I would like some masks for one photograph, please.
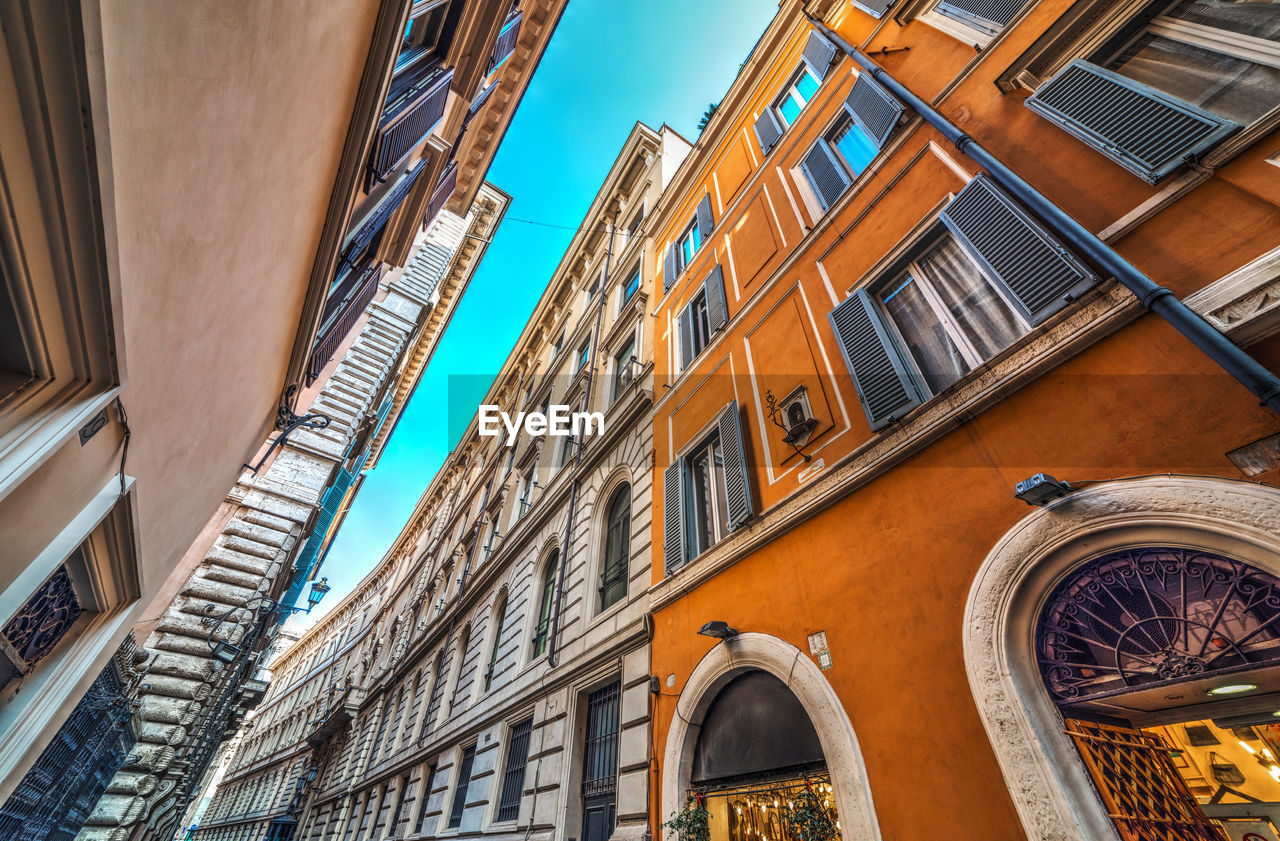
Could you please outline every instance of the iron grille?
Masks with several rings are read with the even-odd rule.
[[[0,837],[12,841],[72,841],[83,826],[108,784],[122,765],[136,740],[127,688],[118,662],[132,656],[132,641],[128,639],[121,649],[125,657],[112,659],[102,671],[6,802],[0,808]]]
[[[620,682],[615,682],[589,694],[587,704],[587,716],[583,771],[582,796],[589,797],[613,793],[617,786],[618,744],[620,712]]]
[[[512,728],[497,817],[498,821],[516,820],[518,816],[528,755],[532,724],[531,718],[516,725]]]
[[[434,673],[432,679],[433,681],[422,733],[429,733],[434,725],[443,696],[445,687],[442,673],[444,665],[445,652],[443,647],[437,656]]]
[[[393,696],[389,691],[384,701],[373,740],[369,761],[370,768],[375,765],[382,746],[383,740],[391,712],[393,700]]]
[[[1277,652],[1280,632],[1269,620],[1280,600],[1280,580],[1238,561],[1186,548],[1148,547],[1107,554],[1079,568],[1054,591],[1041,614],[1036,633],[1036,650],[1042,676],[1055,701],[1066,705],[1143,686],[1280,662]]]
[[[466,804],[467,795],[476,749],[474,745],[465,749],[459,766],[448,828],[458,828],[461,823]]]
[[[73,587],[66,565],[58,567],[12,618],[5,625],[0,633],[17,656],[12,663],[9,656],[3,656],[4,663],[0,668],[0,686],[20,674],[25,674],[39,661],[49,654],[83,611]]]

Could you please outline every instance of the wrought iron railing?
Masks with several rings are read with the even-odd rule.
[[[603,795],[616,791],[617,783],[619,726],[620,718],[620,682],[614,682],[588,695],[586,734],[582,780],[582,793],[584,797]]]
[[[375,263],[364,270],[352,293],[333,310],[329,318],[322,324],[311,353],[307,373],[306,384],[311,385],[318,377],[376,294],[384,264]]]
[[[426,69],[421,78],[387,103],[375,140],[370,166],[373,178],[382,181],[430,131],[444,113],[454,69],[435,65]]]

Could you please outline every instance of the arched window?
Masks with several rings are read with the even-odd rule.
[[[486,670],[484,676],[483,691],[487,693],[491,689],[498,661],[508,603],[508,598],[504,595],[494,614],[495,628]]]
[[[538,618],[532,642],[532,658],[538,658],[546,651],[548,639],[548,632],[555,585],[555,578],[558,560],[558,550],[551,555],[546,565],[542,585]]]
[[[607,510],[604,562],[601,570],[600,599],[600,610],[605,610],[625,597],[627,593],[630,555],[629,542],[631,526],[631,493],[629,485],[624,485],[614,493]]]

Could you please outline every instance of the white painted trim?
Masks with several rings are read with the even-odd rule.
[[[1005,534],[982,563],[969,593],[963,626],[965,667],[976,704],[1029,841],[1118,841],[1118,836],[1070,739],[1062,733],[1062,717],[1043,686],[1033,648],[1034,623],[1044,600],[1068,572],[1091,557],[1123,547],[1155,544],[1192,546],[1236,557],[1274,575],[1280,575],[1280,489],[1242,481],[1184,476],[1157,476],[1100,483],[1076,492],[1028,515]]]
[[[1280,247],[1277,247],[1213,282],[1185,299],[1184,303],[1238,344],[1245,346],[1258,342],[1280,331]]]
[[[706,713],[721,689],[737,676],[749,670],[763,670],[781,679],[798,698],[815,727],[833,785],[843,837],[852,841],[878,841],[881,837],[864,762],[857,737],[840,698],[815,663],[799,649],[780,639],[763,633],[743,633],[714,646],[695,667],[682,690],[671,718],[664,751],[660,819],[664,820],[682,807],[690,789],[694,750]],[[664,829],[662,838],[673,841],[675,834]]]

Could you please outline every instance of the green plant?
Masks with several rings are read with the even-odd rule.
[[[832,811],[824,805],[822,800],[813,790],[810,784],[806,781],[805,787],[793,796],[787,814],[787,822],[799,841],[834,841],[840,837]]]
[[[709,813],[705,807],[702,796],[694,794],[689,800],[681,811],[673,814],[669,820],[661,825],[661,828],[673,830],[681,841],[710,841]]]
[[[697,125],[699,132],[704,130],[718,109],[719,103],[711,103],[708,107],[699,121]]]

